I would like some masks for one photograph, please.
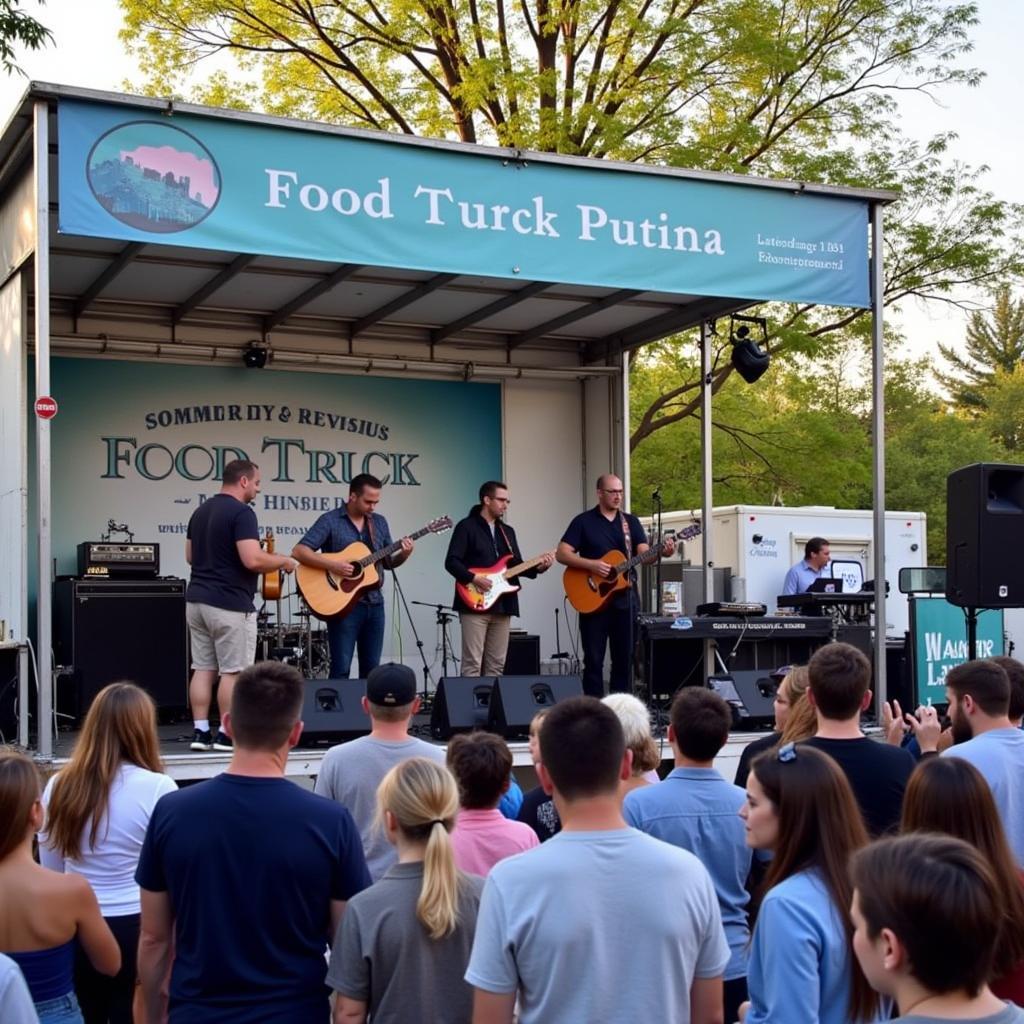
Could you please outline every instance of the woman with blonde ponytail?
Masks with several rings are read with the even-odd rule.
[[[375,1024],[421,1020],[442,1024],[468,1024],[472,1017],[472,989],[463,979],[472,946],[483,879],[462,873],[456,868],[450,835],[460,806],[455,780],[445,767],[425,758],[411,758],[390,769],[377,790],[379,824],[398,853],[398,860],[377,883],[355,896],[348,904],[333,947],[327,981],[337,993],[333,1024],[363,1024],[369,1015]]]

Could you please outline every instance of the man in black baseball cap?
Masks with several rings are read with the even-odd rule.
[[[315,792],[339,802],[349,810],[361,834],[367,864],[374,882],[398,859],[394,849],[388,842],[382,829],[376,827],[376,790],[385,774],[396,764],[414,756],[427,757],[445,764],[443,748],[408,735],[409,723],[420,707],[414,671],[401,663],[385,663],[373,669],[366,679],[366,693],[361,702],[371,724],[370,734],[331,748],[325,756],[315,786]]]

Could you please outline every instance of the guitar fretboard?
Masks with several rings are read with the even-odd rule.
[[[355,563],[365,568],[382,559],[386,558],[400,550],[402,545],[401,539],[378,551],[372,552],[360,559]],[[430,532],[430,527],[424,527],[409,535],[410,540],[416,540]]]

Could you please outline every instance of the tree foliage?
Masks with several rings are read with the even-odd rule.
[[[15,0],[0,0],[0,62],[8,75],[21,71],[15,59],[19,45],[35,51],[53,40],[50,30],[33,17],[25,12]]]
[[[1004,282],[994,291],[991,315],[979,310],[970,317],[962,350],[940,345],[939,350],[950,365],[950,371],[938,374],[938,378],[958,407],[975,411],[989,406],[989,395],[999,378],[1005,392],[1008,377],[1013,378],[1024,359],[1024,300],[1014,301],[1010,285]]]
[[[250,81],[236,95],[267,110],[385,130],[499,143],[541,150],[714,168],[784,172],[788,163],[813,168],[841,135],[876,139],[889,134],[893,92],[977,78],[954,63],[968,47],[967,32],[976,19],[974,5],[937,0],[803,0],[797,3],[750,0],[332,0],[316,4],[301,0],[121,0],[127,17],[123,37],[148,60],[150,88],[165,93],[179,90],[194,64],[217,53],[233,56]],[[221,100],[229,90],[224,76],[212,85]],[[196,97],[211,98],[201,84]]]
[[[837,349],[817,358],[800,355],[777,361],[757,384],[749,386],[732,377],[715,398],[713,414],[713,504],[826,505],[850,508],[872,508],[871,394],[865,354],[845,345]],[[929,361],[907,361],[891,353],[887,359],[886,422],[886,507],[927,513],[929,564],[943,564],[945,548],[946,476],[954,469],[972,462],[1004,461],[1008,456],[989,423],[972,420],[953,412],[928,388],[932,373]],[[647,513],[653,488],[660,486],[666,509],[691,508],[701,505],[699,421],[686,417],[658,432],[634,452],[632,463],[632,501],[634,509]],[[631,391],[634,423],[665,381],[679,372],[675,347],[663,344],[635,364]],[[1024,432],[1024,404],[1016,405],[1009,384],[1001,411]],[[1024,399],[1023,370],[1014,385]]]

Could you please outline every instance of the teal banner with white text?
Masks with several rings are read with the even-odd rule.
[[[868,205],[865,200],[661,174],[632,173],[593,162],[585,166],[509,159],[505,152],[480,147],[478,152],[176,112],[165,116],[123,105],[61,100],[59,107],[59,230],[63,233],[226,251],[470,275],[685,294],[869,307]]]
[[[943,597],[929,597],[914,595],[911,599],[911,625],[918,701],[922,703],[945,703],[945,677],[950,670],[968,660],[968,642],[964,609],[951,604]],[[1004,651],[1003,629],[1004,631],[1003,610],[990,609],[979,612],[976,638],[978,658],[989,658],[1002,655]]]

